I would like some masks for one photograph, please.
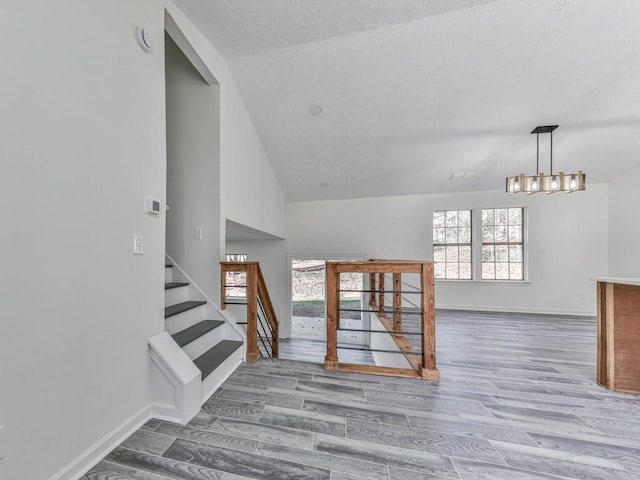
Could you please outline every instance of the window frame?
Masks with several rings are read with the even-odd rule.
[[[477,266],[476,275],[479,282],[515,284],[528,282],[528,223],[527,208],[524,206],[506,206],[502,207],[484,207],[480,209],[480,217],[477,247],[479,260]],[[520,209],[522,213],[522,240],[520,243],[510,242],[488,242],[487,245],[509,245],[511,244],[522,245],[522,279],[483,279],[483,263],[482,259],[483,247],[486,245],[483,239],[482,230],[483,226],[482,221],[482,214],[484,210],[499,210],[502,209]]]
[[[451,278],[447,278],[446,267],[447,262],[445,261],[445,278],[437,278],[437,280],[460,281],[468,282],[469,281],[473,281],[475,276],[475,263],[476,255],[474,251],[475,235],[475,214],[473,209],[464,208],[462,209],[456,209],[436,210],[432,211],[432,256],[434,263],[434,268],[436,263],[444,263],[435,261],[435,251],[436,247],[445,247],[445,258],[446,260],[446,247],[451,246],[461,247],[462,246],[468,246],[470,251],[470,260],[469,264],[470,272],[470,278]],[[449,212],[455,212],[458,214],[461,212],[469,212],[469,220],[470,240],[468,243],[464,242],[448,243],[437,243],[433,235],[436,228],[434,225],[434,215],[437,213],[445,213],[445,242],[446,242],[446,228],[453,228],[460,229],[459,221],[457,227],[446,227],[446,214]],[[458,277],[459,277],[459,266],[461,262],[458,261]],[[435,267],[434,269],[434,279],[435,277]]]
[[[432,242],[431,248],[432,260],[436,263],[433,257],[434,251],[434,246],[439,245],[434,243],[433,232],[433,213],[438,212],[471,210],[471,259],[472,279],[457,279],[435,278],[435,270],[434,273],[434,280],[439,283],[449,283],[472,284],[489,286],[490,285],[521,285],[526,286],[531,284],[529,273],[529,216],[528,207],[523,205],[503,205],[501,206],[485,206],[477,208],[444,208],[432,210],[431,220]],[[523,213],[523,280],[496,279],[482,279],[482,210],[493,209],[500,209],[502,208],[521,208]]]

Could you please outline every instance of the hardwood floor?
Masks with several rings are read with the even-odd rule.
[[[640,396],[615,393],[595,385],[596,319],[530,315],[437,311],[437,356],[442,379],[438,382],[326,372],[319,365],[288,360],[264,360],[240,367],[187,427],[151,420],[113,451],[83,478],[92,480],[303,479],[352,480],[374,479],[399,480],[451,479],[474,480],[640,480]]]

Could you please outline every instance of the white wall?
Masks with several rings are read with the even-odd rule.
[[[609,184],[609,276],[623,276],[640,277],[640,166],[613,180]]]
[[[284,237],[285,227],[285,200],[259,136],[254,126],[234,81],[233,76],[224,59],[186,17],[181,11],[170,5],[168,11],[180,30],[185,33],[206,66],[213,74],[220,85],[220,135],[221,189],[221,245],[224,245],[225,220],[229,219],[243,225],[280,237]]]
[[[220,257],[220,118],[219,85],[208,85],[171,38],[167,35],[166,54],[167,164],[167,203],[171,208],[166,214],[166,252],[210,298],[217,302],[219,298],[220,272],[219,263]],[[202,228],[202,239],[197,241],[194,237],[194,228]]]
[[[1,479],[48,479],[114,429],[146,408],[149,401],[147,338],[163,329],[163,284],[164,220],[143,214],[143,201],[146,194],[165,199],[163,7],[153,0],[66,1],[62,2],[5,0],[0,17],[1,134],[0,221],[2,316],[0,323],[0,424],[5,424],[6,456],[0,463]],[[157,47],[151,54],[141,51],[134,38],[135,25],[148,27]],[[144,256],[132,256],[132,234],[144,235]]]
[[[74,462],[83,465],[104,446],[145,417],[151,401],[147,338],[163,330],[165,220],[143,214],[144,196],[165,200],[166,186],[164,45],[165,8],[221,84],[221,160],[230,179],[223,195],[230,215],[247,224],[280,234],[284,231],[284,200],[224,60],[174,5],[168,2],[112,0],[58,2],[6,0],[0,16],[1,139],[0,210],[2,266],[0,285],[3,306],[0,334],[0,425],[5,425],[5,456],[0,462],[0,479],[70,478]],[[134,28],[143,24],[153,35],[155,50],[145,54],[135,42]],[[133,233],[144,235],[144,256],[132,256]],[[257,185],[247,205],[244,190],[235,191],[240,175],[248,185]],[[216,234],[224,240],[224,216]],[[245,166],[239,171],[232,171],[235,163]]]
[[[226,248],[227,253],[246,253],[248,256],[248,261],[259,261],[270,296],[274,305],[276,315],[280,323],[283,324],[289,316],[289,311],[286,303],[288,283],[286,265],[286,244],[284,240],[257,240],[241,241],[238,240],[234,241],[227,241]]]
[[[432,242],[431,219],[433,210],[513,206],[528,207],[529,225],[529,285],[447,282],[436,282],[436,305],[440,308],[457,308],[593,315],[596,307],[595,284],[588,278],[607,272],[607,184],[594,184],[583,192],[567,195],[510,196],[500,191],[493,191],[329,201],[289,203],[287,218],[287,253],[319,252],[344,254],[365,252],[372,258],[432,259]]]

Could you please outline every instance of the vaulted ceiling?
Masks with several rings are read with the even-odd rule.
[[[607,181],[640,163],[640,1],[631,0],[176,0],[176,4],[186,13],[227,60],[288,201],[494,189],[504,189],[504,177],[518,173],[535,173],[536,138],[528,133],[537,125],[560,124],[554,135],[554,170],[586,170],[588,182]],[[548,173],[548,136],[541,136],[541,168]],[[451,180],[452,174],[472,173],[461,180]]]

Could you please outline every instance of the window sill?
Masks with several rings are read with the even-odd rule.
[[[435,279],[435,283],[450,284],[472,285],[495,286],[528,286],[532,284],[532,282],[524,280],[515,281],[499,280],[466,280],[444,279]]]

